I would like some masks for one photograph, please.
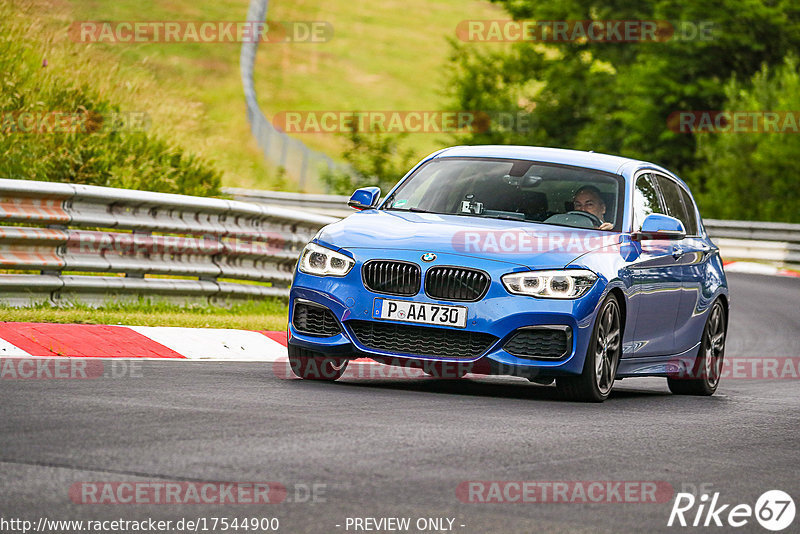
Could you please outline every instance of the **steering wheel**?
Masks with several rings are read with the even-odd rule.
[[[583,216],[589,219],[592,223],[593,227],[597,228],[601,226],[603,222],[600,218],[593,214],[589,212],[578,210],[573,210],[566,213],[569,215],[578,215]]]

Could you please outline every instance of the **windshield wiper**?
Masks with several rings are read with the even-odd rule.
[[[505,215],[489,215],[474,213],[458,212],[456,213],[448,213],[447,215],[463,216],[468,217],[474,217],[481,218],[494,219],[509,220],[523,222],[536,222],[522,218]]]
[[[493,215],[485,216],[485,215],[482,217],[487,218],[497,219],[504,220],[508,220],[524,222],[527,220],[524,218],[516,217],[505,215]]]
[[[391,208],[385,208],[385,210],[390,211],[406,211],[418,213],[436,213],[425,209],[415,207],[405,208],[389,207]]]

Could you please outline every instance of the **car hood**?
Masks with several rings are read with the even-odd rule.
[[[559,268],[567,265],[578,257],[607,245],[619,242],[620,234],[527,222],[452,215],[445,215],[399,211],[365,210],[323,228],[317,236],[318,241],[332,248],[406,250],[455,254],[537,268]]]

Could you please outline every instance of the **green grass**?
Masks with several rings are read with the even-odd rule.
[[[126,105],[121,93],[106,89],[118,76],[124,81],[124,73],[110,65],[99,66],[83,47],[60,41],[58,32],[35,16],[39,6],[29,1],[14,0],[0,4],[0,110],[2,117],[0,128],[0,177],[77,183],[196,195],[218,195],[222,173],[168,139],[167,135],[147,131],[145,122],[134,128],[108,128],[108,117],[131,116],[130,112],[141,111],[139,118],[144,119],[148,110]],[[52,132],[29,131],[16,118],[21,112],[49,117],[56,113],[80,118],[82,131]]]
[[[457,23],[463,19],[504,18],[504,11],[484,0],[391,0],[376,2],[369,0],[278,0],[270,3],[269,20],[327,21],[333,25],[335,38],[325,43],[269,43],[261,45],[256,68],[256,81],[261,105],[268,117],[286,110],[439,110],[446,107],[444,70],[450,49],[445,39],[454,36]],[[78,45],[100,75],[92,78],[102,92],[115,95],[132,109],[144,109],[151,115],[153,132],[164,135],[199,156],[211,159],[223,174],[223,185],[269,188],[285,186],[292,189],[265,164],[247,125],[239,69],[240,44],[202,44],[194,43],[102,44]],[[73,21],[88,20],[193,20],[230,21],[245,18],[248,0],[173,0],[169,2],[138,0],[52,2],[41,0],[36,2],[35,21],[58,33],[49,45],[53,52],[76,48],[65,31]],[[297,136],[311,147],[338,159],[345,144],[343,137],[331,134],[306,134]],[[404,142],[420,157],[453,142],[446,135],[427,134],[411,134]]]
[[[181,306],[162,302],[143,299],[138,302],[129,304],[113,303],[97,308],[80,305],[68,307],[54,307],[44,304],[23,308],[0,306],[0,317],[3,321],[84,324],[101,324],[139,326],[167,326],[201,328],[229,328],[233,329],[281,331],[286,329],[288,310],[287,302],[280,299],[268,299],[237,304],[228,308],[219,306],[205,305]]]

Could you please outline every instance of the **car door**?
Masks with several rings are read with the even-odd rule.
[[[633,341],[633,357],[644,357],[674,354],[675,326],[680,303],[682,283],[681,281],[680,256],[675,254],[675,243],[671,241],[657,240],[634,241],[635,254],[628,266],[631,282],[631,299],[636,301],[631,308],[637,310],[634,324]],[[639,175],[636,179],[633,198],[633,232],[640,230],[644,218],[651,213],[667,214],[653,174],[648,172]]]
[[[668,215],[680,219],[686,230],[686,238],[673,244],[677,249],[682,291],[678,306],[675,327],[675,354],[692,349],[699,341],[698,325],[703,322],[703,316],[698,320],[704,275],[705,259],[711,248],[700,235],[696,209],[690,194],[681,184],[667,176],[659,174],[655,177]]]

